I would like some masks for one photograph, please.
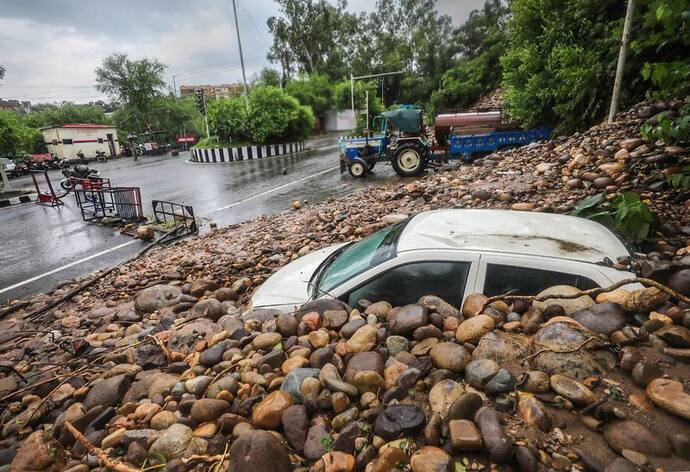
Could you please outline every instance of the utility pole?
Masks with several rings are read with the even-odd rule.
[[[242,71],[243,80],[244,88],[244,97],[245,107],[248,107],[248,89],[245,70],[240,34],[237,13],[236,4],[236,0],[232,0],[235,24],[237,36],[239,52]]]
[[[628,0],[623,32],[619,54],[613,90],[608,118],[608,122],[612,123],[616,113],[617,113],[622,85],[625,64],[630,38],[630,34],[635,6],[635,0]]]
[[[391,72],[375,74],[353,77],[351,72],[351,102],[352,110],[355,111],[354,100],[354,80],[382,77],[382,78],[389,75],[403,74],[406,71],[394,71],[396,72]],[[383,99],[383,83],[382,85],[382,101]]]
[[[384,82],[385,78],[383,77],[381,77],[381,97],[382,105],[384,108],[385,109],[384,90]]]
[[[206,106],[205,95],[202,95],[202,98],[204,106],[204,116],[205,126],[206,130],[207,138],[210,139],[210,135],[209,128],[208,120],[206,110]]]
[[[173,88],[174,96],[176,97],[178,96],[177,91],[175,77],[181,75],[179,72],[178,74],[174,74],[172,77],[173,84]]]
[[[369,94],[367,89],[366,91],[366,107],[365,116],[366,122],[365,120],[366,126],[366,135],[368,138],[370,134],[369,131]]]

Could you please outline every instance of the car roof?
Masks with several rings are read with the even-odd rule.
[[[599,223],[581,218],[556,214],[502,210],[474,209],[449,209],[424,212],[411,218],[400,235],[397,246],[398,252],[427,249],[450,249],[556,258],[585,262],[601,262],[606,256],[612,260],[630,254],[624,244],[610,231]]]

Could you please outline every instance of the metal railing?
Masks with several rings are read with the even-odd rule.
[[[167,201],[153,200],[152,205],[155,219],[157,223],[162,224],[171,222],[176,225],[181,225],[190,231],[198,231],[193,209],[192,205],[185,205]]]
[[[139,187],[111,187],[109,179],[90,179],[72,179],[75,197],[84,221],[90,221],[107,217],[119,218],[130,221],[138,221],[144,219],[141,195]]]

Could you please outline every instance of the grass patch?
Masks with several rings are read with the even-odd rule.
[[[251,145],[251,143],[244,141],[226,141],[220,140],[214,136],[210,138],[203,138],[198,141],[195,145],[195,147],[203,149],[218,148],[227,148],[234,147]]]

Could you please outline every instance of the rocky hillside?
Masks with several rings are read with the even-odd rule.
[[[679,105],[646,103],[620,115],[614,124],[596,126],[584,133],[486,156],[474,164],[304,207],[296,201],[293,211],[215,230],[204,236],[157,248],[105,276],[49,310],[43,310],[88,280],[68,281],[52,292],[14,303],[0,321],[0,470],[113,470],[350,471],[550,470],[682,470],[690,467],[690,395],[685,391],[690,355],[690,312],[681,299],[690,295],[690,238],[688,194],[667,186],[665,176],[688,160],[688,149],[641,141],[638,127],[661,111],[671,113]],[[349,307],[322,300],[291,315],[243,309],[254,288],[281,266],[320,247],[366,236],[413,213],[436,208],[467,207],[566,212],[584,197],[601,192],[611,197],[626,189],[642,194],[659,219],[649,258],[632,264],[673,288],[666,293],[655,288],[592,294],[573,299],[501,300],[489,304],[481,294],[474,294],[459,308],[430,295],[407,307],[392,307],[385,302]]]

